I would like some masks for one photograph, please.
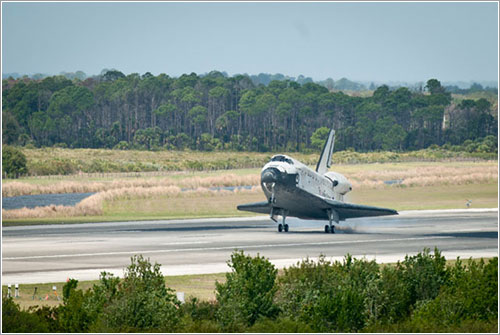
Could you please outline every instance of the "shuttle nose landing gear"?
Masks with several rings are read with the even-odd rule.
[[[329,225],[325,225],[325,233],[330,233],[334,234],[335,232],[335,226],[331,223],[333,222],[338,223],[339,221],[338,213],[334,210],[332,209],[328,209],[327,212],[329,220]]]

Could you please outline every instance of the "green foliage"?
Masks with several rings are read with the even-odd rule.
[[[442,257],[438,249],[434,249],[434,254],[430,254],[429,249],[424,249],[423,253],[419,253],[415,256],[406,256],[404,261],[400,262],[394,267],[386,267],[382,270],[380,278],[376,285],[376,293],[373,297],[372,302],[372,311],[370,317],[370,322],[376,322],[389,323],[401,320],[407,317],[417,302],[432,300],[438,295],[441,288],[448,283],[448,272],[445,267],[446,260]]]
[[[164,278],[160,271],[160,267],[157,263],[153,265],[140,255],[131,258],[131,264],[126,268],[124,279],[115,286],[116,280],[112,278],[105,279],[99,292],[104,296],[97,297],[97,301],[106,301],[102,305],[102,310],[99,314],[96,325],[92,330],[98,330],[108,332],[122,332],[159,330],[165,332],[170,332],[175,330],[179,322],[179,302],[172,290],[166,287]]]
[[[428,248],[414,256],[407,256],[395,265],[380,266],[374,261],[359,260],[347,255],[343,262],[329,262],[321,255],[317,263],[307,259],[284,270],[277,280],[277,271],[268,260],[260,256],[252,257],[241,252],[234,252],[229,262],[232,272],[226,274],[226,283],[216,283],[217,301],[202,301],[192,297],[181,305],[166,285],[158,264],[152,265],[141,256],[134,256],[123,280],[103,272],[98,283],[85,293],[77,288],[78,281],[71,279],[63,286],[63,304],[53,308],[46,307],[21,310],[12,298],[2,297],[2,332],[55,332],[71,333],[94,332],[180,332],[200,333],[235,332],[269,333],[334,332],[376,332],[415,333],[420,332],[481,333],[496,332],[498,327],[498,256],[487,262],[469,260],[465,262],[459,259],[448,267],[437,248],[432,255]]]
[[[211,301],[201,301],[194,297],[190,297],[185,304],[181,305],[181,313],[184,317],[181,321],[180,329],[184,332],[193,333],[204,333],[209,332],[216,333],[220,331],[218,324],[216,321],[216,312],[218,307],[217,302]]]
[[[106,70],[97,78],[78,79],[82,74],[70,76],[72,81],[60,75],[37,80],[27,78],[7,81],[2,90],[3,143],[10,144],[44,146],[65,145],[70,148],[125,148],[122,141],[130,147],[144,150],[197,148],[201,150],[231,149],[264,152],[268,151],[318,149],[321,145],[318,137],[310,137],[315,130],[333,126],[337,131],[337,149],[353,148],[359,151],[386,150],[419,150],[434,144],[441,145],[448,142],[452,145],[458,145],[469,139],[473,140],[491,135],[498,136],[497,116],[494,112],[497,98],[494,92],[476,85],[472,90],[475,95],[464,97],[452,104],[450,94],[437,79],[429,79],[424,92],[403,87],[392,89],[384,85],[374,89],[373,95],[351,96],[334,90],[358,90],[363,87],[344,78],[337,81],[327,80],[320,85],[307,78],[299,76],[295,81],[282,75],[274,76],[262,74],[260,80],[242,75],[233,76],[185,74],[175,79],[163,74],[154,77],[151,73],[126,75],[116,70]],[[201,147],[199,141],[202,134],[208,134],[218,143]],[[479,93],[490,93],[487,99]],[[263,82],[268,86],[253,84]]]
[[[5,295],[2,299],[2,333],[36,333],[49,332],[49,324],[44,318],[30,310],[26,311],[20,309],[19,305],[15,303],[12,297],[8,298]]]
[[[91,318],[88,311],[84,307],[85,301],[90,296],[90,292],[85,293],[81,290],[76,289],[78,281],[74,279],[70,279],[63,287],[63,304],[59,309],[59,321],[61,329],[63,329],[67,332],[75,333],[88,331],[89,325],[96,319]]]
[[[31,174],[38,175],[65,175],[72,174],[77,172],[77,163],[71,160],[58,157],[48,161],[38,161],[30,162],[29,166],[29,170]],[[93,161],[89,163],[91,166],[97,164]]]
[[[446,261],[437,248],[432,255],[428,249],[424,249],[423,253],[419,253],[415,256],[406,256],[404,261],[396,265],[397,271],[401,272],[403,281],[408,289],[410,303],[414,305],[417,301],[434,299],[438,295],[440,288],[448,281],[448,274],[445,268]]]
[[[26,157],[21,150],[11,146],[3,145],[2,148],[2,175],[10,177],[17,177],[25,174],[28,172],[27,167],[27,162]]]
[[[134,138],[133,140],[135,149],[142,149],[151,150],[159,148],[162,141],[163,133],[159,127],[155,127],[153,128],[140,129],[134,134]]]
[[[316,129],[311,136],[310,140],[311,142],[311,146],[317,150],[321,150],[323,147],[328,135],[330,129],[326,127],[323,127]]]
[[[458,258],[455,264],[444,269],[445,275],[448,279],[439,289],[439,293],[432,299],[421,299],[409,307],[399,306],[393,306],[406,311],[406,316],[397,318],[381,319],[368,325],[364,330],[370,332],[453,332],[457,333],[480,332],[495,332],[498,326],[498,258],[496,257],[486,264],[482,260],[476,262],[469,260],[466,265]],[[422,280],[422,276],[419,283],[425,284],[438,282],[436,274],[443,271],[438,257],[430,259],[425,251],[420,256],[416,256],[410,263],[414,266],[420,263],[415,270],[422,274],[432,272],[434,280]],[[419,285],[411,282],[417,282],[414,278],[409,277],[400,279],[399,283],[407,283],[407,293]],[[393,299],[400,297],[393,294],[389,299],[385,299],[385,304],[394,304]],[[392,286],[388,282],[387,289],[401,291],[401,286]],[[426,293],[433,292],[433,297],[436,290],[425,290]],[[420,267],[425,263],[426,270]],[[404,277],[405,271],[401,271]]]
[[[196,146],[198,150],[207,151],[212,151],[220,148],[220,141],[217,139],[213,138],[210,134],[206,133],[204,133],[198,138]]]
[[[347,332],[358,331],[365,325],[368,314],[365,304],[372,291],[372,282],[378,278],[378,266],[374,261],[370,262],[354,259],[348,255],[343,262],[330,263],[322,256],[317,263],[307,260],[303,261],[296,266],[285,269],[284,274],[279,279],[279,288],[277,296],[277,303],[285,317],[308,324],[316,332],[331,332],[336,331]]]
[[[116,144],[113,148],[113,149],[122,150],[127,150],[129,149],[129,145],[128,142],[124,141],[120,141],[120,142]]]
[[[498,258],[495,258],[486,265],[483,261],[477,262],[469,261],[467,266],[464,266],[461,260],[457,260],[455,266],[450,269],[451,281],[450,285],[444,287],[436,299],[425,301],[417,307],[412,319],[417,323],[430,323],[436,325],[445,327],[458,325],[464,320],[482,320],[486,321],[496,319],[498,315]]]
[[[275,283],[277,271],[268,259],[259,256],[253,257],[246,255],[241,251],[232,253],[231,258],[228,264],[232,271],[226,274],[226,282],[222,283],[216,282],[216,296],[219,307],[217,314],[217,318],[221,326],[224,331],[241,331],[244,327],[253,325],[260,317],[271,317],[276,315],[277,309],[273,302],[274,295],[276,291]]]
[[[264,319],[259,319],[252,327],[248,328],[247,332],[254,333],[312,333],[313,331],[311,326],[307,323],[285,317],[281,317],[277,319],[272,319],[268,318]]]
[[[17,143],[19,138],[22,133],[22,130],[15,116],[8,112],[2,110],[2,143]]]

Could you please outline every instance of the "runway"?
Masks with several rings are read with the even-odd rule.
[[[307,257],[316,258],[320,255],[325,255],[327,259],[340,260],[348,253],[357,257],[364,257],[382,262],[393,262],[404,259],[405,254],[413,255],[427,248],[438,247],[447,259],[475,257],[492,257],[498,255],[498,209],[469,209],[463,210],[412,211],[403,212],[396,216],[347,220],[338,226],[336,235],[323,233],[324,221],[305,221],[293,218],[286,219],[291,228],[288,233],[277,233],[276,224],[267,217],[129,222],[124,222],[6,227],[2,228],[2,284],[57,282],[65,281],[68,277],[80,280],[98,279],[100,272],[105,270],[122,277],[124,268],[130,264],[130,256],[141,254],[162,265],[161,270],[164,275],[224,272],[228,270],[226,263],[233,251],[238,249],[254,255],[258,253],[268,258],[279,268],[292,265]]]

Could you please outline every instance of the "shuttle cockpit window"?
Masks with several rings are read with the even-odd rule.
[[[291,165],[293,165],[293,161],[287,157],[283,155],[276,155],[271,158],[272,163],[273,162],[285,162]]]

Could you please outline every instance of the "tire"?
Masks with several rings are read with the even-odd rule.
[[[290,225],[286,224],[284,226],[284,231],[287,232],[289,231],[289,226]]]
[[[334,234],[335,234],[335,227],[333,224],[331,228],[331,233]]]
[[[284,225],[280,224],[278,226],[278,232],[282,232],[283,230],[283,226]]]
[[[329,225],[325,225],[325,233],[330,233],[330,226]]]

